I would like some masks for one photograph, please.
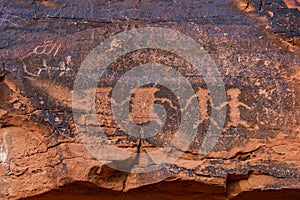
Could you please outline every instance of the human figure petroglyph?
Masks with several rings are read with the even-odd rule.
[[[208,109],[208,102],[211,102],[211,99],[209,95],[209,90],[207,89],[199,88],[196,93],[196,95],[198,99],[198,101],[200,112],[201,115],[199,120],[199,124],[203,122],[205,119],[209,119]]]
[[[238,89],[229,89],[227,92],[227,93],[231,98],[231,99],[228,103],[230,110],[229,114],[230,116],[230,121],[227,126],[231,126],[231,125],[236,127],[239,124],[241,124],[245,126],[246,127],[250,127],[250,126],[246,121],[242,120],[241,121],[240,115],[240,111],[239,106],[242,106],[249,110],[252,108],[238,100],[239,96],[241,93],[242,92]]]
[[[212,102],[211,98],[209,94],[209,89],[199,88],[196,93],[196,96],[198,100],[198,102],[200,113],[200,117],[198,123],[195,125],[198,126],[205,120],[208,119],[215,125],[218,126],[214,119],[209,116],[208,109],[209,104],[208,103],[212,104]]]
[[[227,95],[231,98],[225,102],[218,106],[213,105],[213,103],[209,93],[209,90],[204,88],[199,88],[195,95],[194,95],[188,99],[185,105],[181,110],[186,109],[194,98],[198,99],[200,114],[201,114],[198,123],[195,125],[198,126],[202,123],[207,119],[212,123],[217,126],[217,122],[213,118],[209,116],[209,106],[214,109],[218,110],[222,109],[226,106],[230,107],[229,108],[229,122],[226,124],[225,129],[232,127],[236,127],[240,124],[249,130],[257,130],[259,129],[257,125],[253,127],[250,126],[247,121],[241,119],[241,115],[240,106],[244,107],[249,110],[254,109],[244,103],[239,101],[239,96],[241,93],[240,89],[236,88],[232,88],[227,91]],[[155,97],[155,93],[160,90],[157,88],[138,88],[131,91],[134,94],[132,99],[127,99],[126,102],[132,100],[132,104],[131,117],[135,122],[141,123],[145,123],[151,120],[156,120],[160,125],[160,118],[156,114],[153,109],[153,105],[155,104],[155,101],[167,102],[172,109],[180,110],[173,103],[171,99],[165,98],[159,98]],[[124,105],[125,102],[121,102],[121,106]],[[111,100],[112,103],[117,103],[113,100]],[[110,88],[111,90],[114,88]]]
[[[206,120],[209,119],[211,123],[218,127],[218,125],[216,121],[211,117],[210,117],[208,112],[209,110],[209,104],[212,105],[212,101],[211,99],[209,90],[204,88],[199,88],[196,93],[197,94],[193,95],[190,99],[189,98],[184,108],[182,109],[187,109],[187,108],[190,104],[192,99],[195,98],[197,98],[200,112],[200,117],[198,121],[194,126],[194,128],[198,126]]]
[[[224,106],[228,105],[230,110],[229,113],[229,117],[230,119],[225,128],[230,128],[231,126],[236,127],[240,124],[247,128],[249,130],[258,130],[258,126],[256,125],[254,128],[249,125],[247,121],[241,119],[241,115],[239,106],[245,107],[246,109],[251,110],[252,108],[244,103],[240,102],[239,100],[239,96],[241,93],[240,89],[236,88],[232,88],[227,91],[227,95],[230,96],[230,100],[224,103],[217,107],[216,108],[213,104],[212,106],[213,108],[218,110],[223,108]]]
[[[122,102],[120,102],[120,106],[122,106],[127,102],[132,102],[132,108],[130,114],[131,119],[136,123],[140,124],[150,122],[148,121],[152,120],[156,121],[159,125],[163,125],[163,121],[161,119],[154,110],[154,107],[155,101],[161,101],[161,103],[167,102],[173,109],[179,110],[176,106],[174,106],[171,100],[166,98],[159,98],[155,97],[155,93],[159,91],[161,89],[157,88],[136,88],[138,89],[133,89],[129,92],[134,95],[131,99],[131,97]],[[114,104],[118,103],[115,100],[111,99],[111,102]]]
[[[134,96],[132,100],[132,109],[130,115],[134,122],[139,123],[145,123],[150,121],[153,117],[157,118],[157,116],[153,116],[154,112],[152,111],[155,99],[155,93],[160,90],[157,88],[137,88],[134,92]],[[149,116],[151,112],[152,116]]]

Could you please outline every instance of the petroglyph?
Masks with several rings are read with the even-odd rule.
[[[8,154],[8,149],[6,141],[6,133],[5,131],[2,137],[2,140],[0,140],[0,163],[6,163],[6,161]]]
[[[139,88],[135,90],[134,97],[132,101],[132,105],[131,116],[132,120],[136,123],[146,123],[150,121],[152,116],[151,117],[149,116],[150,112],[152,113],[154,113],[150,110],[153,109],[154,102],[156,98],[155,97],[155,93],[160,90],[157,88]]]
[[[250,128],[250,126],[246,121],[242,120],[241,121],[239,106],[242,106],[249,110],[252,108],[247,105],[239,101],[238,99],[241,92],[239,89],[229,89],[227,92],[227,93],[231,98],[231,100],[227,102],[229,106],[230,110],[229,114],[230,118],[230,122],[227,124],[227,128],[228,127],[232,126],[237,127],[238,124],[240,124],[246,127],[246,128]]]
[[[43,59],[42,61],[42,65],[40,65],[44,67],[38,67],[38,69],[37,73],[31,73],[28,69],[28,67],[25,63],[23,59],[21,59],[21,60],[23,64],[24,71],[29,75],[34,76],[36,77],[40,75],[41,72],[45,70],[49,70],[49,67],[47,65],[46,60]]]
[[[115,50],[117,48],[121,48],[122,46],[121,40],[116,39],[112,40],[110,45],[110,49],[107,50],[110,51],[110,52]]]
[[[232,88],[227,91],[227,95],[230,96],[230,100],[224,103],[217,107],[214,107],[214,105],[212,105],[213,108],[218,110],[223,108],[224,106],[228,105],[230,110],[229,111],[229,116],[230,120],[227,124],[225,128],[229,128],[230,126],[237,127],[239,124],[242,125],[249,130],[257,130],[259,129],[257,125],[255,127],[251,127],[245,120],[241,120],[241,115],[239,106],[245,107],[246,109],[251,110],[252,108],[245,104],[239,101],[239,96],[241,93],[240,89],[236,88]]]
[[[196,93],[196,94],[189,98],[185,105],[181,110],[186,109],[190,103],[193,98],[197,98],[200,112],[201,115],[198,122],[197,127],[207,119],[213,124],[217,125],[215,121],[209,114],[209,108],[219,110],[227,106],[229,107],[229,118],[228,122],[224,128],[227,129],[231,127],[236,127],[240,124],[249,130],[258,130],[259,128],[256,124],[253,128],[253,126],[249,125],[247,121],[241,119],[241,113],[240,108],[243,107],[249,110],[254,109],[244,103],[239,101],[239,95],[241,94],[241,90],[237,88],[232,88],[227,91],[228,100],[219,106],[218,107],[214,106],[209,93],[209,89],[199,88]],[[158,88],[139,88],[131,91],[133,95],[131,99],[127,99],[121,103],[121,106],[125,104],[125,102],[132,101],[131,108],[130,116],[132,120],[136,123],[146,123],[151,120],[155,120],[158,124],[162,123],[159,116],[154,112],[153,107],[156,102],[167,103],[171,108],[177,110],[181,109],[174,105],[171,99],[165,98],[161,98],[155,97],[156,92],[161,90]],[[109,106],[109,101],[116,103],[113,99],[111,99],[107,96],[113,88],[109,87],[110,88],[98,88],[99,91],[104,91],[98,97],[97,99],[101,99],[101,110],[106,110]],[[107,101],[107,104],[102,102]]]
[[[27,55],[35,54],[39,54],[37,55],[44,54],[48,55],[53,53],[54,58],[56,56],[58,52],[61,47],[61,44],[55,43],[52,42],[54,41],[44,41],[44,44],[42,45],[38,45],[34,48],[33,52],[32,52]]]
[[[205,119],[209,119],[208,108],[208,102],[211,102],[211,99],[209,95],[209,90],[207,89],[199,88],[196,93],[198,100],[199,107],[201,116],[200,115],[199,124],[203,122]]]
[[[15,22],[22,19],[21,18],[21,17],[14,15],[7,14],[3,13],[0,19],[0,25],[1,27],[4,26],[5,23],[7,23],[15,27],[19,27],[20,25],[16,23]]]
[[[20,59],[22,63],[23,67],[25,73],[31,76],[38,77],[44,71],[48,71],[48,73],[53,70],[66,72],[71,70],[69,66],[72,60],[72,56],[66,56],[65,59],[53,65],[52,63],[50,66],[48,59],[54,59],[58,54],[63,44],[51,41],[44,41],[44,44],[40,45],[37,45],[33,50],[33,51],[28,54]]]

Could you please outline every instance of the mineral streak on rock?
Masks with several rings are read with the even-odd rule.
[[[296,0],[279,0],[207,1],[203,0],[169,1],[142,1],[130,0],[126,1],[46,0],[11,1],[0,0],[0,7],[0,199],[182,199],[236,200],[241,199],[300,199],[300,193],[300,10],[300,2]],[[216,106],[202,75],[185,59],[173,53],[160,49],[142,49],[121,56],[113,62],[99,79],[95,100],[95,107],[98,123],[94,124],[89,117],[83,115],[77,123],[81,125],[100,126],[112,145],[132,153],[150,153],[166,147],[178,133],[182,112],[195,97],[198,101],[200,116],[196,126],[198,130],[195,138],[175,163],[165,163],[163,168],[147,173],[128,173],[116,170],[116,165],[123,165],[130,170],[132,166],[152,167],[155,158],[142,159],[138,156],[118,159],[105,165],[92,156],[83,143],[73,119],[72,106],[73,87],[77,72],[90,51],[106,39],[123,31],[143,27],[157,27],[177,30],[199,42],[215,62],[224,82],[227,100]],[[164,127],[154,137],[138,138],[129,135],[115,120],[110,106],[114,102],[112,91],[119,78],[133,68],[149,62],[163,64],[180,72],[191,84],[195,92],[185,107],[180,107],[178,99],[170,89],[158,84],[148,84],[133,91],[129,102],[130,116],[136,124],[145,125],[153,120]],[[200,148],[210,125],[216,126],[218,119],[211,116],[212,110],[227,109],[225,123],[217,143],[207,155],[201,156]],[[153,108],[157,103],[165,110],[166,122]],[[113,41],[110,50],[123,47],[117,41]],[[94,138],[92,131],[85,136]]]

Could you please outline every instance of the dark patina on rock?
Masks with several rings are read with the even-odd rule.
[[[153,199],[250,199],[254,197],[258,199],[298,199],[300,195],[300,159],[300,48],[300,21],[299,0],[259,1],[254,0],[234,1],[133,1],[49,1],[2,1],[0,5],[0,42],[0,199],[7,199],[130,199],[134,198]],[[166,146],[173,138],[180,125],[180,106],[176,97],[169,89],[161,85],[147,84],[135,92],[130,101],[131,117],[138,124],[146,124],[150,121],[149,112],[154,103],[162,105],[166,111],[167,119],[162,131],[152,137],[140,139],[129,135],[114,121],[111,109],[113,88],[122,75],[137,66],[151,62],[165,65],[180,72],[191,84],[199,101],[200,117],[196,137],[175,163],[167,163],[162,169],[149,173],[134,174],[115,170],[113,165],[124,165],[129,169],[134,165],[149,166],[152,162],[134,158],[105,165],[92,156],[87,150],[78,134],[72,112],[72,89],[80,66],[90,51],[106,39],[120,32],[145,27],[158,27],[176,30],[199,42],[214,60],[224,82],[227,100],[221,107],[226,110],[225,125],[217,143],[209,153],[203,157],[199,151],[211,121],[210,115],[214,106],[204,79],[187,60],[170,52],[158,49],[143,49],[121,56],[110,65],[100,79],[96,92],[95,105],[99,124],[93,124],[85,117],[81,124],[91,126],[100,126],[112,144],[129,152],[150,152]],[[159,183],[157,177],[165,177]],[[94,137],[91,131],[88,136]]]

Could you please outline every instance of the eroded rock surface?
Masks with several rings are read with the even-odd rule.
[[[253,0],[233,1],[137,1],[133,0],[125,1],[45,1],[6,1],[2,0],[0,6],[1,19],[0,68],[0,199],[7,199],[200,199],[277,199],[298,199],[300,195],[300,73],[300,2],[296,0],[260,1]],[[98,123],[94,124],[90,117],[84,116],[77,123],[91,127],[100,126],[112,145],[132,154],[127,157],[113,154],[115,160],[104,165],[88,151],[73,119],[72,98],[74,81],[81,65],[91,51],[102,42],[120,32],[145,27],[158,27],[176,30],[199,42],[212,58],[221,74],[225,87],[226,101],[216,107],[204,79],[187,60],[173,53],[158,49],[140,49],[117,58],[99,79],[95,97],[95,107]],[[172,163],[164,163],[161,169],[145,173],[129,173],[114,169],[120,166],[129,172],[135,165],[142,169],[155,165],[155,157],[143,159],[135,153],[148,153],[166,147],[178,132],[181,120],[179,100],[170,89],[161,85],[148,84],[134,91],[130,99],[130,116],[134,122],[141,125],[153,120],[164,127],[155,136],[142,138],[131,136],[115,121],[111,108],[113,88],[122,76],[133,68],[150,62],[162,64],[178,71],[191,83],[199,104],[200,117],[196,126],[197,134],[187,149],[183,149],[179,159]],[[202,155],[201,147],[210,124],[214,125],[216,119],[210,118],[213,110],[226,109],[225,123],[217,143],[207,155]],[[96,142],[92,130],[83,136]],[[154,109],[155,104],[166,110],[160,114]],[[121,48],[117,40],[110,44],[112,48]],[[162,113],[166,118],[166,123],[161,117]]]

